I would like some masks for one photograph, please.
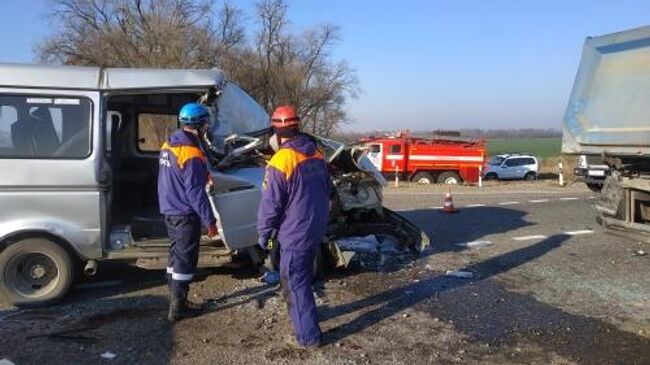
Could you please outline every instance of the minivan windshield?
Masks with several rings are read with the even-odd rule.
[[[489,165],[501,165],[505,159],[504,157],[498,156],[492,156],[488,162]]]
[[[232,134],[243,134],[255,132],[269,127],[270,123],[270,118],[264,109],[250,96],[235,84],[229,82],[224,87],[222,93],[218,98],[216,104],[217,114],[211,128],[213,143],[217,146],[222,145],[225,138]]]

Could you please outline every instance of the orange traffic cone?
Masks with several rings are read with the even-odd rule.
[[[452,197],[450,192],[449,189],[445,196],[444,200],[443,209],[442,211],[445,213],[455,213],[456,211],[454,207]]]

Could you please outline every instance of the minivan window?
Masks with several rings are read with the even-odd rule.
[[[91,149],[91,101],[83,98],[57,97],[43,97],[8,95],[0,95],[0,158],[42,158],[83,159],[90,155]]]
[[[512,158],[505,161],[505,166],[509,167],[513,167],[521,165],[519,163],[519,159]]]
[[[178,125],[178,118],[176,115],[156,114],[142,113],[138,115],[138,150],[145,152],[159,152],[162,145],[173,131],[177,129]]]

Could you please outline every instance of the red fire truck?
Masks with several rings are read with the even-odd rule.
[[[463,138],[457,136],[441,135],[435,135],[431,138],[425,138],[409,136],[407,132],[401,132],[395,136],[383,137],[366,137],[359,141],[369,148],[368,156],[375,166],[388,178],[394,178],[396,173],[401,180],[408,180],[426,184],[436,183],[447,184],[457,184],[463,182],[477,182],[479,178],[479,171],[485,161],[486,149],[484,140]]]

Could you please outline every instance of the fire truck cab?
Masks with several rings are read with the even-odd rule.
[[[422,138],[409,136],[406,132],[401,132],[395,136],[383,137],[365,137],[361,141],[368,149],[368,157],[379,170],[388,178],[394,178],[396,174],[401,180],[407,180],[427,184],[435,183],[446,184],[457,184],[463,182],[474,182],[478,181],[480,170],[485,160],[485,140],[475,140],[457,137],[443,136],[434,136],[434,138]]]

